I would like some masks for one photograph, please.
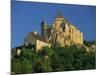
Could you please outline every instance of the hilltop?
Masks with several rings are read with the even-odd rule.
[[[35,31],[29,32],[26,36],[24,40],[24,41],[23,45],[16,47],[11,50],[12,51],[11,56],[12,65],[11,69],[15,74],[28,73],[35,73],[48,72],[65,71],[81,70],[94,69],[96,68],[96,41],[89,41],[83,40],[83,33],[76,27],[66,19],[61,14],[57,14],[57,15],[54,19],[54,21],[51,26],[48,26],[47,22],[43,19],[41,23],[41,35],[40,35]]]

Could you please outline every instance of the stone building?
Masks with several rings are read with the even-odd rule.
[[[41,25],[41,35],[39,35],[35,32],[34,34],[34,32],[30,32],[27,36],[27,38],[25,40],[25,45],[28,45],[29,43],[31,44],[35,44],[36,46],[36,48],[37,50],[42,49],[43,46],[49,46],[50,48],[50,45],[55,44],[55,43],[60,45],[62,47],[69,46],[74,44],[78,44],[83,45],[83,33],[76,27],[72,24],[60,14],[56,14],[58,15],[54,18],[54,23],[53,21],[52,25],[48,25],[44,19],[42,20]]]
[[[24,41],[24,45],[28,46],[28,45],[32,44],[30,45],[35,45],[35,46],[37,53],[40,49],[41,51],[43,47],[46,46],[50,47],[50,44],[46,42],[45,38],[40,36],[41,35],[36,34],[38,33],[34,31],[35,32],[29,32]]]
[[[42,32],[41,30],[42,36],[44,36],[46,38],[49,43],[55,43],[59,44],[59,45],[64,47],[64,46],[68,45],[77,44],[81,44],[82,46],[83,42],[83,33],[77,28],[73,25],[60,14],[56,14],[58,15],[54,18],[54,21],[51,26],[51,27],[47,25],[47,23],[43,20],[41,24],[41,28]]]

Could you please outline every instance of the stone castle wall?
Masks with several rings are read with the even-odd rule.
[[[73,25],[67,21],[66,21],[64,17],[56,17],[51,27],[51,33],[49,33],[51,38],[51,40],[50,38],[51,43],[57,43],[61,45],[62,46],[74,44],[81,44],[82,46],[83,42],[83,33]],[[45,29],[44,30],[45,32]]]
[[[25,40],[25,43],[26,45],[31,44],[35,44],[37,50],[42,49],[42,47],[47,46],[49,46],[56,43],[57,44],[58,44],[62,47],[69,46],[75,44],[79,44],[83,45],[83,33],[77,28],[62,16],[60,15],[61,16],[57,15],[59,16],[55,17],[54,21],[51,26],[48,26],[46,22],[43,20],[41,23],[41,36],[33,32],[29,33]]]
[[[41,49],[42,50],[43,47],[46,46],[50,47],[50,44],[44,42],[40,40],[36,40],[36,49],[38,53]]]

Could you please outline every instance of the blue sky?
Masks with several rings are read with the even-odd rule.
[[[30,32],[34,30],[35,30],[40,34],[42,17],[44,17],[47,23],[47,24],[51,25],[53,23],[54,19],[54,17],[58,14],[56,13],[61,12],[63,16],[67,19],[78,28],[83,32],[84,39],[87,40],[95,40],[96,38],[96,7],[94,6],[77,5],[63,4],[46,3],[31,2],[17,1],[16,1],[12,1],[11,8],[11,20],[12,18],[11,22],[12,30],[11,29],[12,34],[11,38],[12,42],[12,47],[14,47],[18,46],[22,44],[25,36]]]

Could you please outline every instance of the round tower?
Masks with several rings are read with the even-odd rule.
[[[42,18],[41,27],[41,35],[44,36],[45,36],[46,32],[47,27],[48,28],[46,23],[44,19],[45,18]]]
[[[55,16],[54,25],[55,30],[59,30],[60,26],[61,28],[61,23],[63,22],[64,18],[61,13],[58,13],[56,17]]]

